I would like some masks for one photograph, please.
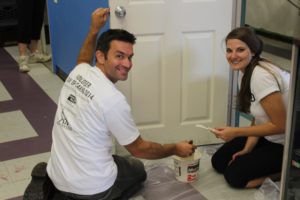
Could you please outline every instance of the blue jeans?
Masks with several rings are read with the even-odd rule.
[[[142,187],[142,183],[146,180],[147,174],[146,174],[144,166],[142,162],[136,159],[127,157],[123,157],[115,155],[113,155],[114,160],[117,166],[118,172],[116,180],[112,187],[105,191],[94,195],[80,195],[71,193],[67,193],[63,192],[67,199],[74,200],[104,200],[123,199],[127,199],[136,193]]]

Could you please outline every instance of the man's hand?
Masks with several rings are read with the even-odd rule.
[[[182,157],[186,157],[190,156],[194,153],[196,148],[197,148],[193,143],[192,141],[182,141],[177,143],[176,144],[176,150],[175,154],[178,156]]]
[[[110,10],[109,8],[98,8],[92,13],[91,18],[91,22],[90,29],[82,46],[79,53],[77,60],[77,64],[83,63],[87,63],[91,65],[93,61],[93,58],[96,45],[96,41],[99,30],[103,27],[106,22],[107,21]]]
[[[110,10],[109,8],[98,8],[92,13],[91,18],[91,31],[96,32],[97,32],[101,29],[100,28],[104,26],[109,16]]]

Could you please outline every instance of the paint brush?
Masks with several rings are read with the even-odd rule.
[[[215,128],[208,127],[201,124],[196,124],[195,126],[199,128],[205,129],[211,131],[215,130],[213,129]]]
[[[212,146],[216,146],[224,144],[224,142],[219,142],[221,143],[217,143],[203,144],[198,144],[194,146],[201,147],[205,147]]]

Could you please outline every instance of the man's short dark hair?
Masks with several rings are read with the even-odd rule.
[[[102,33],[98,39],[96,49],[96,51],[99,50],[104,53],[105,57],[107,56],[107,53],[110,48],[110,45],[111,41],[116,40],[126,42],[133,44],[135,44],[136,38],[134,35],[125,30],[121,29],[110,29]]]

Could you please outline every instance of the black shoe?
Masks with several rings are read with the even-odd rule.
[[[47,200],[52,192],[54,188],[52,183],[48,176],[46,171],[47,163],[43,162],[36,164],[31,173],[31,177],[32,177],[31,181],[27,187],[24,193],[23,200]]]

